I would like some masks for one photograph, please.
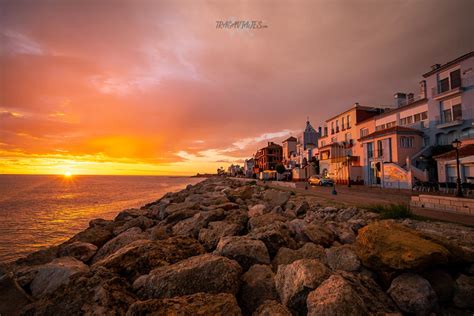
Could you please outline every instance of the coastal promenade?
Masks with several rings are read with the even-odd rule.
[[[337,185],[336,188],[337,195],[332,195],[333,187],[308,186],[303,182],[296,182],[296,188],[283,187],[270,182],[256,181],[260,185],[267,185],[284,190],[292,191],[299,194],[317,197],[322,205],[331,205],[341,207],[345,207],[352,206],[361,207],[379,204],[403,204],[408,205],[412,196],[421,194],[419,192],[403,189],[383,189],[379,187],[358,186],[354,185],[350,188],[345,185]],[[472,216],[417,207],[411,207],[412,212],[417,215],[428,218],[474,226],[474,216]],[[422,194],[431,194],[425,192]]]

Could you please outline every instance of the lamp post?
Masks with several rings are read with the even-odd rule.
[[[348,176],[348,187],[351,187],[350,171],[350,163],[351,155],[349,154],[348,153],[346,157],[347,159]]]
[[[456,185],[457,189],[457,193],[456,196],[459,197],[463,197],[463,194],[461,184],[460,170],[459,153],[459,149],[461,146],[462,142],[457,139],[456,139],[452,142],[452,146],[455,148],[456,152],[456,160],[457,178]]]

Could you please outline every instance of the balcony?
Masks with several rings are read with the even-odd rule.
[[[447,120],[443,118],[444,119],[440,119],[440,116],[436,116],[436,120],[437,124],[436,123],[436,128],[441,129],[448,128],[456,126],[461,125],[465,122],[464,121],[461,116],[453,119],[449,119]]]
[[[462,92],[465,88],[470,87],[474,85],[474,76],[469,76],[471,77],[462,78],[458,80],[450,82],[445,81],[445,82],[441,81],[437,83],[437,87],[432,87],[432,96],[435,100],[439,100],[448,97],[456,95]]]

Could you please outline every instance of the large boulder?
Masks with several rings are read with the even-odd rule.
[[[74,242],[69,244],[65,244],[59,247],[58,254],[59,257],[73,257],[78,260],[85,262],[89,261],[95,254],[98,248],[94,245],[90,243],[81,242],[77,241],[79,242]]]
[[[279,206],[283,206],[289,199],[291,195],[291,193],[290,192],[272,189],[269,189],[265,191],[263,195],[263,199],[272,207]]]
[[[146,209],[142,209],[133,208],[129,209],[126,209],[122,211],[115,217],[114,221],[117,222],[127,221],[131,220],[140,216],[144,216],[147,214],[147,210]]]
[[[292,315],[290,311],[283,305],[279,303],[275,300],[267,300],[258,307],[256,311],[251,315],[256,316],[290,316]]]
[[[306,310],[306,298],[309,292],[317,288],[329,275],[329,269],[319,261],[315,259],[300,259],[288,265],[279,265],[275,278],[276,288],[282,303],[286,306],[298,312],[304,313]]]
[[[0,315],[18,315],[21,307],[26,305],[30,303],[30,298],[25,292],[17,283],[10,273],[8,273],[0,268],[0,308]]]
[[[454,291],[455,283],[451,275],[445,271],[438,269],[433,269],[423,272],[422,276],[427,280],[428,280],[430,284],[435,292],[438,298],[438,302],[443,303],[447,303],[451,301],[453,297]]]
[[[122,233],[112,239],[108,241],[101,247],[99,249],[91,261],[94,263],[112,254],[119,249],[135,241],[140,240],[147,239],[146,236],[139,227],[133,227]]]
[[[199,231],[203,228],[207,227],[208,223],[213,221],[217,221],[221,220],[225,218],[225,214],[223,209],[216,209],[209,211],[202,211],[189,218],[183,220],[174,225],[172,230],[175,235],[181,235],[190,236],[194,238],[198,238]]]
[[[158,299],[153,299],[145,301],[138,301],[131,305],[127,312],[126,316],[157,315],[205,315],[240,316],[241,312],[235,298],[232,294],[224,293],[216,294],[198,293],[196,294],[172,298]]]
[[[276,271],[278,268],[278,266],[284,264],[284,265],[289,264],[297,260],[302,259],[317,259],[322,262],[326,262],[326,255],[323,247],[319,245],[315,245],[314,243],[306,243],[298,249],[293,249],[282,247],[279,249],[272,262],[273,269]]]
[[[116,236],[126,231],[131,228],[137,227],[143,230],[145,230],[155,225],[155,221],[147,217],[143,216],[139,216],[124,222],[123,224],[118,226],[114,228],[113,232]]]
[[[277,222],[283,223],[288,221],[288,218],[280,214],[278,214],[274,212],[270,212],[262,215],[258,215],[250,218],[248,222],[249,230],[251,231],[268,225],[272,223],[279,223]]]
[[[384,270],[388,269],[397,270],[419,270],[431,266],[447,263],[451,253],[444,247],[438,244],[423,238],[415,231],[405,227],[392,221],[381,221],[372,223],[360,229],[358,235],[356,243],[356,253],[364,265],[375,270]]]
[[[461,274],[456,280],[455,285],[455,289],[453,301],[455,305],[460,308],[465,308],[474,309],[474,277]]]
[[[278,222],[267,225],[253,229],[248,235],[248,237],[256,239],[263,241],[266,246],[271,257],[275,256],[278,251],[280,247],[296,248],[297,247],[296,243],[292,237],[288,228],[286,224]]]
[[[249,217],[253,217],[262,215],[266,213],[267,207],[265,204],[257,204],[250,207],[249,206],[248,215]]]
[[[316,244],[320,245],[324,247],[330,247],[334,241],[336,236],[334,234],[330,229],[326,228],[323,224],[317,223],[312,223],[304,226],[303,231],[304,235],[312,242]]]
[[[360,262],[355,253],[351,247],[347,245],[338,246],[325,249],[326,256],[327,260],[327,264],[334,270],[355,271],[360,270]]]
[[[123,276],[133,280],[140,275],[149,273],[153,269],[165,265],[171,264],[189,257],[198,255],[205,252],[202,246],[195,240],[191,238],[178,236],[159,241],[143,240],[138,240],[127,245],[101,260],[97,261],[93,266],[103,266]]]
[[[411,313],[419,315],[429,315],[437,305],[437,298],[436,294],[428,281],[417,274],[411,273],[404,273],[394,279],[388,291],[388,293],[403,312],[407,313]]]
[[[243,268],[245,271],[253,265],[258,263],[265,264],[270,264],[270,259],[267,248],[262,241],[248,238],[243,236],[232,236],[221,238],[214,253],[237,261]]]
[[[106,242],[114,237],[113,230],[113,223],[108,223],[108,221],[105,225],[99,224],[101,225],[94,224],[85,230],[81,231],[70,239],[67,243],[77,242],[77,241],[81,242],[90,243],[98,247],[100,247],[106,243]]]
[[[266,300],[274,300],[278,299],[278,295],[276,291],[274,279],[274,274],[268,265],[255,264],[242,276],[242,285],[240,291],[239,300],[247,313],[251,313]]]
[[[240,285],[240,276],[243,270],[236,261],[224,257],[211,254],[205,254],[186,259],[174,264],[153,270],[150,274],[139,277],[133,284],[133,288],[140,297],[145,298],[162,298],[194,294],[199,292],[214,293],[214,294],[222,292],[236,294]]]
[[[198,240],[203,244],[204,248],[208,251],[212,251],[217,245],[217,244],[222,237],[238,235],[242,231],[242,226],[237,224],[225,221],[215,221],[209,223],[207,228],[204,228],[199,231]]]
[[[124,315],[129,307],[136,299],[133,294],[129,292],[128,286],[126,282],[108,270],[102,267],[89,270],[86,274],[77,274],[71,277],[70,282],[61,289],[43,297],[23,310],[24,315],[109,315]]]
[[[397,308],[391,300],[377,285],[372,279],[362,275],[356,275],[345,272],[340,272],[333,275],[326,280],[318,287],[308,295],[307,300],[308,315],[328,316],[335,315],[382,315],[396,312]]]
[[[38,297],[53,292],[62,285],[68,283],[71,276],[80,273],[86,273],[90,268],[82,262],[72,257],[62,257],[54,260],[47,264],[33,268],[36,270],[36,274],[30,285],[30,289],[33,296]]]

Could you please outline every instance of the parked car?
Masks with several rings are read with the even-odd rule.
[[[334,182],[332,179],[323,177],[318,175],[313,175],[308,179],[308,183],[311,185],[328,186],[333,186]]]

